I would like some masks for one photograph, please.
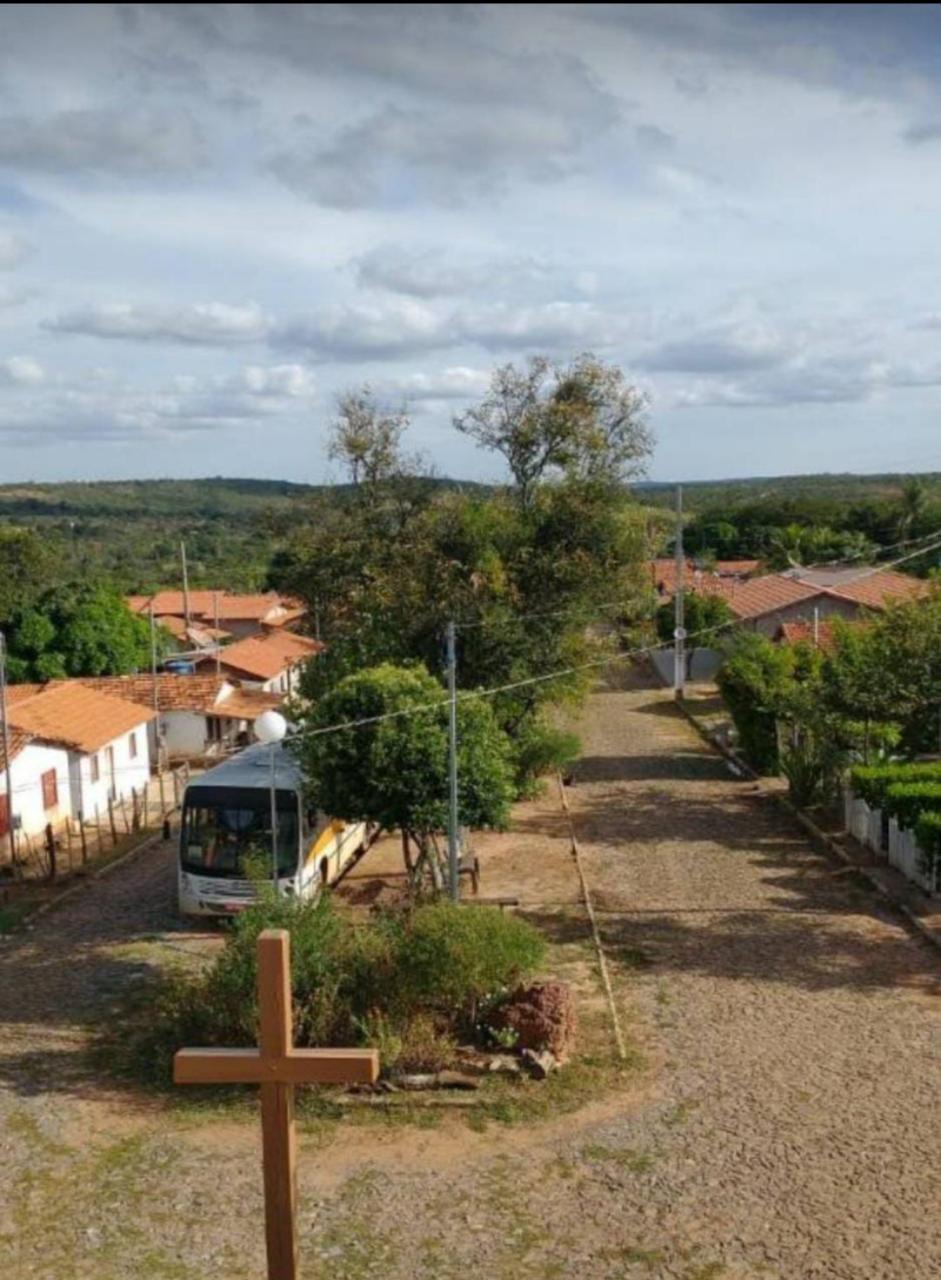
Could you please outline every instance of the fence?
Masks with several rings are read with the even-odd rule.
[[[191,771],[186,763],[153,776],[145,787],[132,789],[128,795],[108,800],[106,808],[96,807],[94,813],[71,816],[55,828],[49,823],[41,835],[19,832],[17,838],[17,860],[14,865],[6,864],[6,873],[17,879],[43,879],[51,881],[82,872],[86,867],[141,831],[159,829],[178,808]]]
[[[899,827],[894,818],[886,818],[881,809],[870,808],[866,802],[847,789],[844,795],[844,823],[846,830],[862,844],[885,859],[908,879],[929,893],[937,893],[939,886],[939,869],[937,864],[926,869],[924,856],[912,832]]]

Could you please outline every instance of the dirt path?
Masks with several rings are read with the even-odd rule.
[[[659,692],[601,689],[591,700],[582,725],[585,754],[570,801],[629,1028],[650,1062],[635,1094],[531,1131],[494,1125],[478,1133],[450,1120],[433,1129],[329,1128],[302,1141],[301,1238],[306,1278],[520,1278],[731,1280],[927,1280],[941,1268],[938,959],[873,898],[815,855],[781,814],[732,777]],[[172,854],[166,850],[120,871],[0,951],[0,1272],[11,1277],[260,1277],[260,1192],[254,1127],[211,1115],[211,1123],[99,1096],[81,1065],[81,1023],[153,959],[154,950],[201,944],[176,928],[172,907]],[[515,893],[557,938],[577,929],[576,887],[555,796],[549,795],[517,812],[514,833],[480,841],[485,893]]]

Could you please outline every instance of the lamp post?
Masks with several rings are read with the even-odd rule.
[[[253,726],[254,735],[261,743],[269,747],[270,779],[270,809],[271,831],[272,881],[277,885],[278,873],[277,822],[276,779],[275,759],[277,749],[287,732],[287,723],[284,717],[274,710],[266,710],[255,719]]]

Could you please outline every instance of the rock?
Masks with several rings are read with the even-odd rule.
[[[558,1069],[560,1064],[554,1054],[547,1050],[537,1052],[530,1049],[524,1049],[521,1054],[521,1060],[534,1079],[545,1080],[551,1072]]]
[[[438,1072],[436,1077],[438,1086],[444,1088],[466,1090],[477,1090],[480,1086],[479,1078],[454,1070],[443,1070]]]
[[[528,1049],[538,1052],[547,1050],[559,1060],[564,1060],[573,1049],[576,1032],[576,1016],[574,1000],[570,986],[560,982],[546,982],[519,989],[491,1015],[490,1022],[496,1030],[509,1029],[517,1033],[517,1047],[521,1050]]]
[[[396,1075],[394,1083],[398,1088],[404,1090],[423,1090],[436,1088],[437,1082],[437,1074],[420,1073]]]
[[[513,1056],[506,1054],[493,1055],[488,1066],[488,1072],[517,1076],[521,1073],[521,1068],[519,1059]]]

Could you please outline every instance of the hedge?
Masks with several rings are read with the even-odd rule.
[[[928,762],[922,763],[899,763],[868,766],[860,765],[850,771],[850,780],[853,792],[871,808],[882,809],[886,807],[886,793],[891,786],[904,783],[941,783],[941,763]]]
[[[936,782],[901,782],[890,785],[886,794],[884,807],[889,816],[894,818],[900,827],[910,831],[914,828],[922,814],[934,810],[941,810],[941,781]]]
[[[924,859],[926,872],[935,866],[941,858],[941,811],[935,810],[930,810],[920,815],[915,826],[915,837]]]

